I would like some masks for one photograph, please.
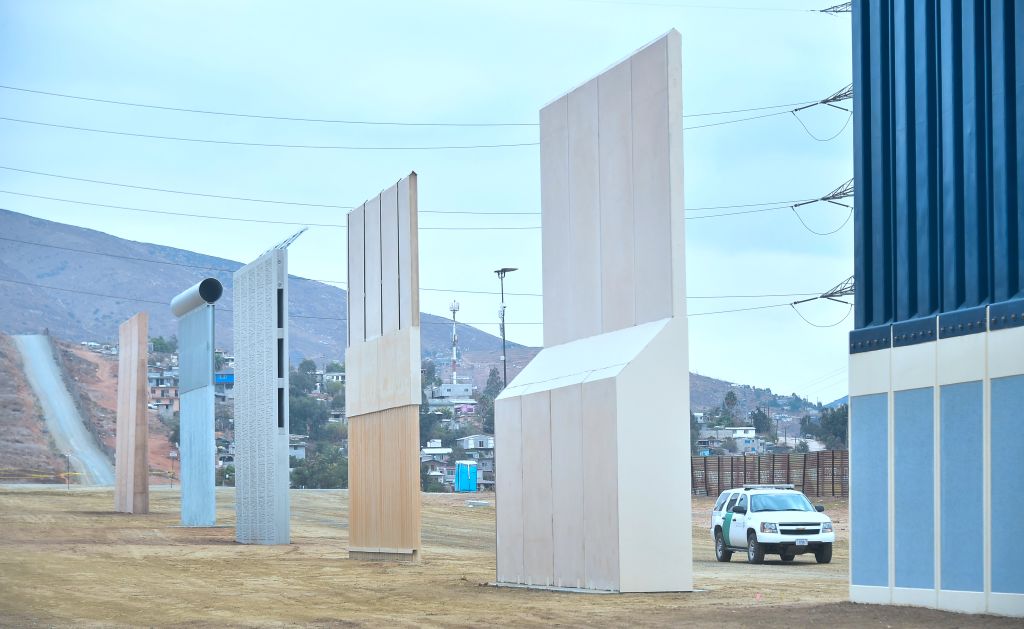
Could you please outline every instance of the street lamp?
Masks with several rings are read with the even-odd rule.
[[[503,388],[507,386],[507,371],[506,348],[505,317],[505,310],[503,281],[507,273],[518,270],[515,268],[504,267],[495,271],[499,278],[501,286],[501,302],[499,310],[499,315],[500,329],[502,340],[502,351],[501,360],[503,368]]]

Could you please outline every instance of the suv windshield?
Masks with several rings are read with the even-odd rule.
[[[814,511],[813,507],[803,494],[797,493],[788,493],[784,494],[759,494],[751,496],[751,512],[777,511]]]

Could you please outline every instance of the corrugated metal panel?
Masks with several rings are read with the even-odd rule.
[[[858,329],[1006,300],[1024,295],[1024,109],[1024,3],[1013,0],[860,0],[853,3],[855,158],[856,192],[855,239],[856,325]]]

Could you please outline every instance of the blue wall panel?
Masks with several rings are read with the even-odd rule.
[[[934,588],[934,388],[923,388],[894,392],[894,471],[895,497],[894,504],[895,528],[894,551],[896,560],[895,569],[895,586],[910,588]]]
[[[983,451],[982,446],[983,424],[983,387],[980,381],[941,386],[940,392],[940,506],[941,590],[983,591]]]
[[[1021,451],[1024,431],[1024,375],[993,379],[991,383],[991,545],[992,549],[991,570],[991,587],[993,592],[1024,594],[1024,546],[1021,542],[1022,528],[1024,521],[1024,492],[1021,487],[1024,480],[1024,456]]]
[[[1024,74],[1024,1],[1006,0],[855,0],[853,4],[853,46],[854,108],[856,329],[1006,300],[1024,295]]]
[[[849,436],[850,445],[851,577],[851,585],[888,586],[888,394],[882,394],[851,397]]]

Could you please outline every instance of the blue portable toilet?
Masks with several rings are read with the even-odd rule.
[[[477,462],[473,460],[461,460],[456,462],[455,482],[454,484],[456,492],[477,492]]]

